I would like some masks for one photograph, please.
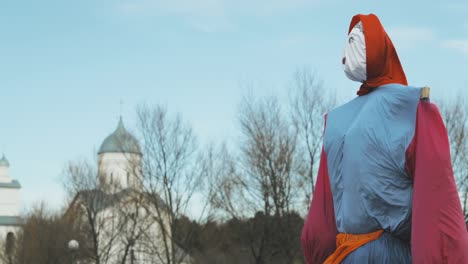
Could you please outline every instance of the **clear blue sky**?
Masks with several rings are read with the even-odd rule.
[[[431,85],[433,99],[460,93],[468,97],[468,4],[467,0],[403,1],[267,0],[78,0],[3,0],[0,5],[0,152],[4,151],[10,161],[11,175],[22,183],[25,206],[42,199],[59,206],[64,199],[59,179],[65,161],[82,157],[91,157],[105,137],[114,130],[118,120],[120,99],[125,100],[123,116],[127,126],[133,127],[135,119],[135,106],[141,102],[166,104],[171,112],[180,112],[190,121],[200,138],[218,140],[235,137],[237,127],[236,110],[240,97],[247,92],[239,85],[246,82],[258,83],[256,93],[269,93],[286,85],[297,67],[308,66],[316,71],[327,87],[336,89],[343,100],[352,98],[359,84],[346,80],[340,64],[343,46],[349,22],[354,13],[376,13],[393,40],[410,83],[417,86]]]

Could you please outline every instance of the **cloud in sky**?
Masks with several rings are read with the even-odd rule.
[[[169,15],[192,16],[216,16],[223,15],[224,11],[224,6],[223,1],[209,0],[174,0],[170,1],[156,0],[123,0],[118,2],[116,8],[120,11],[129,14],[135,14],[139,15],[143,14],[148,15]]]
[[[426,43],[430,42],[440,46],[441,47],[455,51],[463,54],[468,55],[468,39],[445,39],[438,36],[436,34],[431,28],[417,27],[390,27],[387,31],[392,40],[398,49],[408,49],[415,48]],[[462,26],[468,28],[465,24]]]
[[[468,55],[468,39],[461,39],[459,40],[447,40],[442,42],[442,46],[446,48],[452,49],[456,51],[460,52],[466,55]]]
[[[256,1],[244,0],[173,0],[169,1],[165,0],[120,0],[116,6],[117,11],[126,15],[165,16],[172,16],[179,17],[189,22],[190,25],[199,30],[206,32],[210,32],[227,29],[231,31],[234,27],[233,17],[238,16],[248,16],[252,17],[280,15],[292,11],[313,6],[318,3],[318,0],[258,0]]]
[[[436,40],[436,36],[433,30],[429,28],[421,27],[390,27],[387,31],[390,37],[395,45],[399,49],[409,49],[413,48],[422,43]]]
[[[156,15],[186,15],[207,16],[220,15],[228,13],[238,13],[246,15],[271,15],[283,12],[311,6],[317,3],[319,0],[258,0],[256,1],[244,0],[173,0],[169,1],[165,0],[120,0],[117,5],[118,10],[129,12],[147,12]]]

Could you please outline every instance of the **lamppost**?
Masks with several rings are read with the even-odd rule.
[[[74,240],[70,240],[68,243],[68,248],[70,252],[71,256],[71,263],[74,264],[75,260],[75,256],[79,248],[79,244],[78,241]]]

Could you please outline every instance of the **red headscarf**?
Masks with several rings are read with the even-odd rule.
[[[366,67],[367,73],[367,80],[361,86],[357,94],[360,95],[364,95],[376,88],[382,85],[393,83],[407,85],[407,80],[396,51],[392,42],[385,31],[377,16],[373,14],[365,15],[361,14],[354,16],[350,24],[348,34],[360,20],[363,26],[364,34],[366,45],[366,59],[367,63]]]

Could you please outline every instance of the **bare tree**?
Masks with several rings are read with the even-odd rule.
[[[468,207],[467,209],[468,201],[468,108],[462,96],[458,96],[454,101],[446,100],[441,105],[441,114],[444,120],[447,130],[450,142],[451,158],[458,189],[460,194],[463,205],[463,211],[465,215],[465,219],[468,220]]]
[[[297,175],[295,169],[297,165],[295,158],[296,144],[297,137],[289,122],[287,120],[276,97],[271,97],[261,100],[257,100],[245,97],[241,105],[240,114],[240,121],[243,138],[241,145],[241,155],[240,162],[244,184],[252,186],[254,188],[249,188],[247,197],[251,198],[251,204],[262,210],[267,215],[272,215],[281,216],[286,213],[291,209],[291,204],[297,193],[292,191]]]
[[[293,81],[290,87],[290,96],[291,118],[296,129],[299,137],[297,141],[297,150],[300,154],[301,163],[301,167],[299,171],[302,179],[299,183],[304,193],[305,206],[309,208],[315,186],[315,174],[316,176],[321,152],[324,126],[324,114],[336,104],[336,97],[324,88],[323,83],[317,79],[316,75],[306,68],[298,70],[295,74]]]
[[[257,263],[266,263],[271,261],[273,257],[279,258],[273,252],[279,249],[287,262],[293,260],[295,256],[291,249],[287,234],[288,222],[283,220],[289,216],[299,192],[295,190],[299,178],[297,173],[298,163],[296,147],[297,139],[297,134],[284,114],[277,98],[273,97],[257,100],[248,97],[242,102],[240,110],[240,121],[243,138],[240,161],[243,184],[247,192],[246,197],[251,198],[249,204],[257,205],[256,211],[263,212],[257,218],[263,232],[259,235],[262,239],[258,241],[256,249],[252,247],[252,251]],[[278,242],[282,245],[277,247],[269,242]]]
[[[80,240],[84,239],[82,234],[73,229],[66,220],[62,218],[62,210],[57,211],[53,211],[48,208],[46,204],[42,202],[32,207],[30,211],[22,217],[22,225],[15,234],[9,233],[10,240],[13,240],[14,248],[7,248],[10,253],[2,257],[2,263],[28,263],[51,264],[69,263],[69,257],[67,251],[67,242],[72,238]],[[8,247],[12,245],[6,245]]]
[[[230,154],[226,147],[222,147],[217,156],[220,160],[216,170],[221,175],[215,180],[218,190],[212,198],[212,202],[215,207],[222,209],[234,218],[247,219],[255,215],[249,223],[247,248],[250,252],[254,263],[285,263],[294,261],[300,253],[292,245],[294,238],[290,237],[289,218],[294,208],[295,201],[301,196],[296,189],[300,177],[297,172],[299,166],[296,151],[297,136],[296,131],[280,106],[278,98],[274,97],[259,99],[252,96],[246,96],[242,101],[239,110],[239,118],[242,134],[239,151],[237,155]]]
[[[316,170],[321,151],[325,113],[335,105],[336,100],[332,93],[325,91],[321,82],[317,81],[315,75],[305,68],[297,71],[289,88],[289,115],[286,115],[277,97],[259,98],[249,95],[243,99],[239,110],[242,140],[237,155],[223,147],[217,152],[218,164],[215,168],[216,174],[213,181],[218,190],[211,200],[214,207],[221,209],[235,219],[246,219],[256,214],[252,221],[252,228],[248,234],[250,238],[249,246],[255,263],[291,262],[301,253],[294,249],[300,247],[291,243],[295,238],[290,236],[294,227],[292,216],[294,209],[302,209],[303,203],[308,207],[313,194]]]
[[[183,121],[180,115],[170,115],[165,107],[159,106],[151,107],[143,105],[137,109],[138,123],[138,129],[140,133],[143,145],[143,166],[142,173],[143,187],[153,210],[155,212],[154,219],[159,226],[162,238],[163,247],[155,247],[154,254],[158,256],[161,262],[168,264],[181,263],[187,256],[184,246],[191,236],[189,231],[185,237],[177,236],[178,232],[177,220],[188,213],[189,206],[199,206],[202,215],[205,208],[203,200],[195,202],[196,195],[202,187],[204,173],[197,154],[198,147],[197,140],[190,125]]]
[[[210,192],[210,203],[212,207],[221,211],[222,213],[221,218],[244,218],[248,217],[250,211],[255,211],[255,208],[249,207],[249,202],[244,193],[246,186],[235,157],[224,142],[217,150],[213,146],[209,149],[206,162],[210,165],[207,167],[206,172],[210,173],[211,185],[212,192]]]

